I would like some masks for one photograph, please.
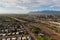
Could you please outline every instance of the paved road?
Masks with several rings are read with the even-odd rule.
[[[34,34],[29,30],[28,26],[27,26],[23,24],[22,24],[26,30],[34,39],[35,40],[37,40]]]
[[[59,34],[52,30],[42,25],[38,24],[32,24],[32,25],[41,29],[43,33],[44,31],[44,33],[49,35],[55,40],[60,40],[60,34]],[[12,16],[12,18],[18,21],[21,21],[19,19],[17,20],[17,18],[13,18]],[[29,31],[29,33],[30,33],[30,32]],[[31,35],[32,35],[32,34],[31,33]]]
[[[24,27],[28,33],[32,36],[34,40],[37,40],[34,34],[30,31],[29,30],[27,27]],[[17,21],[21,22],[22,21],[18,19],[13,17],[9,17]],[[26,26],[24,24],[21,25]]]
[[[41,29],[41,31],[47,35],[51,36],[52,38],[56,40],[60,40],[60,34],[55,32],[55,31],[48,28],[43,25],[35,24],[30,24],[33,26],[37,27]]]

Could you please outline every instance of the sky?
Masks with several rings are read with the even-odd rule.
[[[60,11],[60,0],[0,0],[0,13],[27,13],[31,11],[38,11],[49,10],[53,10]]]

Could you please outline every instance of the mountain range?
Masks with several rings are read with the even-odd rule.
[[[35,11],[29,12],[32,14],[60,14],[60,11],[55,11],[49,10],[46,10],[42,11]]]

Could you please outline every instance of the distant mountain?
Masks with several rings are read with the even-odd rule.
[[[49,10],[46,10],[42,11],[35,11],[29,12],[32,14],[60,14],[60,11],[55,11]]]

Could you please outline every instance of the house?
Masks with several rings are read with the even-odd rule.
[[[20,32],[16,32],[17,36],[19,33]]]
[[[2,40],[6,40],[4,37]]]
[[[3,33],[2,36],[6,36],[6,33]]]
[[[17,40],[22,40],[22,37],[18,37]]]
[[[12,38],[7,38],[7,40],[10,40]]]
[[[28,40],[31,40],[31,36],[29,34],[27,37]]]
[[[13,37],[12,40],[16,40],[16,37]]]
[[[27,37],[25,36],[21,38],[23,39],[21,40],[27,40]]]

